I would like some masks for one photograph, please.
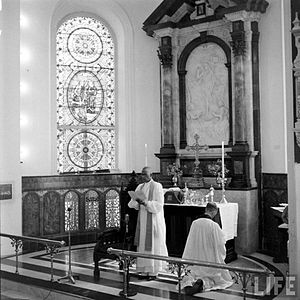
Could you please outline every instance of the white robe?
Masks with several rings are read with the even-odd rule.
[[[224,233],[218,224],[210,219],[206,218],[200,218],[192,222],[182,258],[202,261],[206,262],[219,263],[225,264],[226,251],[225,244],[226,242]],[[204,283],[204,290],[209,291],[207,290],[223,289],[228,287],[233,284],[232,278],[228,270],[198,266],[191,266],[187,269],[191,271],[186,275],[183,278],[181,287],[192,286],[198,279],[202,279]]]
[[[139,252],[164,256],[168,256],[168,253],[166,245],[166,228],[164,216],[164,197],[162,185],[160,183],[156,182],[151,179],[150,181],[139,185],[136,189],[136,191],[142,190],[145,195],[147,199],[146,206],[140,204],[136,201],[132,199],[128,204],[129,207],[134,209],[139,210],[140,225],[139,238],[139,244],[137,250]],[[137,258],[137,272],[148,273],[152,275],[157,275],[159,271],[163,270],[166,266],[166,262],[158,260],[147,259],[141,258]],[[146,228],[147,212],[150,212],[152,217],[152,232],[151,236],[152,240],[152,250],[150,251],[145,250]],[[148,201],[149,195],[150,184],[154,184],[153,194],[152,201]]]

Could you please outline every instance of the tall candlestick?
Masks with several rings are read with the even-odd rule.
[[[225,178],[225,171],[224,154],[224,141],[222,141],[222,177],[221,181],[222,185],[222,198],[220,202],[221,203],[227,203],[227,201],[225,195],[225,183],[226,179]]]
[[[145,144],[145,166],[148,166],[147,153],[147,144]]]
[[[225,177],[225,171],[224,156],[224,141],[222,141],[222,177],[223,181]]]

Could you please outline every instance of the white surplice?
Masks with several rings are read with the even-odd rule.
[[[209,218],[200,218],[192,222],[182,258],[202,261],[206,262],[219,263],[225,264],[226,251],[225,244],[225,236],[222,230],[218,224]],[[195,283],[197,279],[202,279],[204,283],[204,290],[225,289],[233,284],[232,278],[228,270],[198,266],[191,266],[187,269],[191,271],[183,277],[182,284],[182,289],[186,286],[191,286]]]
[[[164,198],[162,185],[160,183],[156,182],[151,179],[150,181],[139,185],[136,189],[136,191],[142,191],[146,196],[146,206],[140,204],[136,201],[132,199],[128,204],[129,207],[139,210],[139,219],[140,223],[139,228],[139,241],[137,251],[139,252],[164,256],[168,256],[168,253],[166,245],[166,228],[164,216]],[[137,272],[148,273],[157,275],[157,273],[165,268],[166,262],[158,260],[147,259],[141,258],[137,258]],[[145,249],[146,233],[146,226],[148,211],[152,218],[152,227],[150,237],[151,239],[152,249],[149,251]],[[149,197],[150,185],[152,185],[153,190],[152,201],[148,201]]]

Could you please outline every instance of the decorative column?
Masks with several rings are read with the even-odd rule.
[[[247,101],[251,101],[253,99],[247,99],[246,94],[246,72],[249,72],[249,68],[247,68],[246,59],[245,57],[248,50],[246,42],[246,34],[244,28],[244,21],[240,20],[233,20],[232,25],[232,30],[231,35],[232,39],[231,44],[233,55],[233,82],[234,118],[234,130],[235,136],[234,138],[235,142],[232,148],[232,151],[227,153],[232,159],[233,170],[232,179],[230,183],[230,187],[245,188],[250,187],[249,159],[251,154],[247,140],[249,135],[248,131],[249,121],[249,116],[247,113]]]
[[[253,150],[250,157],[254,157],[254,162],[253,171],[252,173],[250,167],[250,180],[253,187],[254,183],[251,178],[254,178],[256,186],[261,186],[261,171],[262,167],[261,160],[261,137],[260,114],[260,91],[259,82],[260,84],[259,75],[259,38],[260,34],[258,28],[258,21],[252,21],[251,23],[252,39],[251,43],[252,53],[251,55],[252,59],[252,77],[253,109]],[[258,197],[260,200],[260,189],[258,189]]]
[[[172,62],[173,58],[172,51],[172,38],[169,36],[163,36],[160,40],[160,44],[159,48],[157,52],[161,63],[162,68],[161,81],[161,130],[162,134],[161,139],[162,146],[160,149],[160,153],[155,155],[160,159],[160,171],[162,175],[167,175],[167,166],[175,161],[176,155],[174,143],[173,120],[172,93]]]
[[[298,17],[298,13],[296,11],[296,16],[294,21],[293,22],[292,34],[294,35],[295,39],[295,45],[297,49],[297,55],[293,63],[293,68],[295,80],[295,89],[296,109],[295,114],[296,120],[294,129],[295,133],[295,137],[297,145],[294,147],[300,147],[300,21]]]

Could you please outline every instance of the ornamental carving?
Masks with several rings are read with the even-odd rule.
[[[43,200],[43,232],[45,235],[52,234],[58,234],[60,231],[60,205],[61,201],[60,200],[60,196],[57,192],[49,191],[44,195]]]
[[[231,32],[232,41],[230,43],[231,46],[233,51],[234,56],[242,56],[245,54],[246,50],[245,34],[244,27],[244,22],[242,21],[234,21],[232,25],[233,27],[233,32]]]
[[[246,52],[246,43],[244,39],[237,39],[232,41],[231,40],[230,44],[232,48],[234,56],[244,56]]]
[[[23,231],[24,235],[31,236],[38,236],[40,233],[40,201],[38,193],[34,192],[29,192],[24,196],[23,201]]]
[[[186,66],[187,73],[186,78],[186,118],[187,144],[193,144],[195,132],[199,134],[204,144],[211,145],[216,145],[223,140],[229,140],[229,103],[228,80],[228,70],[225,65],[227,61],[225,53],[221,47],[214,43],[205,43],[200,45],[191,52],[187,61]]]
[[[161,45],[160,45],[158,50],[157,51],[158,56],[161,63],[164,67],[171,67],[172,65],[172,61],[173,57],[172,54],[172,50],[171,37],[165,36],[167,37],[162,37],[161,41]]]
[[[157,53],[160,61],[163,66],[167,67],[171,67],[172,65],[172,55],[170,51],[165,49],[162,49],[162,47],[159,47],[159,50],[157,50]]]

